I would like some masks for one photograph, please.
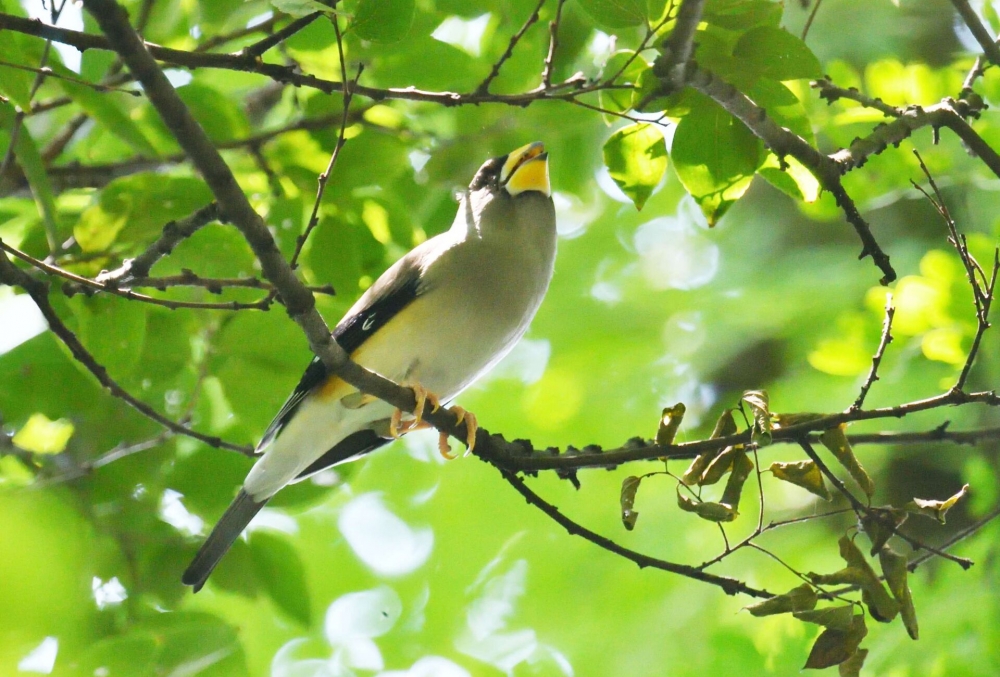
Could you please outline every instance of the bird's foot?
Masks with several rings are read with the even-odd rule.
[[[419,384],[412,384],[411,388],[414,392],[416,404],[413,414],[415,418],[411,421],[402,422],[403,411],[399,409],[395,410],[390,420],[389,433],[393,438],[397,438],[406,433],[426,427],[422,417],[427,403],[432,405],[432,412],[436,411],[441,407],[438,397]]]
[[[453,406],[449,410],[457,416],[458,424],[466,423],[467,435],[466,442],[467,446],[466,455],[472,452],[475,446],[476,434],[478,430],[478,424],[476,416],[472,413],[458,406]],[[448,440],[448,433],[441,432],[439,438],[439,451],[442,456],[449,460],[457,458],[457,454],[452,454]]]

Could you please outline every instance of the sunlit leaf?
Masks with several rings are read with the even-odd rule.
[[[703,476],[715,458],[722,454],[725,450],[704,452],[698,455],[692,462],[681,478],[682,483],[689,485],[701,484]],[[732,409],[727,409],[719,417],[709,439],[716,439],[735,434],[738,430],[733,416]]]
[[[748,405],[751,411],[753,422],[751,434],[751,441],[759,446],[768,446],[772,440],[772,421],[769,409],[769,399],[765,390],[750,390],[744,392],[742,396],[742,402]]]
[[[34,413],[13,437],[12,442],[17,446],[27,451],[39,454],[58,454],[64,450],[74,431],[74,426],[72,422],[66,419],[51,420],[42,413]]]
[[[14,148],[15,157],[23,171],[38,209],[39,214],[46,225],[47,231],[53,234],[58,233],[57,214],[55,198],[49,177],[33,137],[27,125],[22,122],[19,131]],[[16,114],[9,103],[0,99],[0,128],[9,139],[12,132]]]
[[[662,179],[667,166],[667,154],[663,135],[655,125],[647,123],[636,123],[618,130],[608,139],[604,146],[604,161],[613,180],[640,210]]]
[[[913,513],[935,518],[939,523],[946,524],[946,514],[954,505],[968,493],[970,485],[966,484],[955,494],[946,500],[928,500],[915,498],[905,506],[906,510]]]
[[[783,613],[807,611],[814,608],[818,598],[815,589],[807,582],[785,593],[744,607],[754,616],[759,617]]]
[[[773,462],[769,469],[776,478],[799,486],[827,501],[833,499],[826,486],[818,466],[811,459],[793,462]]]
[[[604,67],[603,74],[605,80],[621,72],[615,83],[621,86],[637,86],[643,74],[649,70],[649,65],[643,57],[637,55],[631,50],[620,50],[610,57]],[[624,89],[602,89],[599,93],[600,107],[613,113],[621,113],[630,110],[636,101],[637,92],[630,88]],[[605,113],[605,121],[610,124],[617,120],[617,116]]]
[[[744,125],[711,100],[702,97],[695,100],[690,111],[677,125],[671,149],[671,155],[676,173],[685,187],[700,205],[710,225],[714,225],[747,190],[753,177],[765,156],[761,142]]]
[[[636,493],[641,482],[641,478],[636,476],[628,476],[623,480],[620,495],[620,502],[622,522],[626,529],[631,531],[634,527],[639,513],[633,509]]]
[[[901,617],[910,637],[916,641],[919,637],[919,629],[910,589],[907,582],[908,572],[908,562],[906,556],[898,553],[887,546],[879,550],[879,558],[883,574],[890,591],[900,606]]]
[[[874,494],[875,487],[870,477],[857,459],[846,436],[846,423],[825,431],[821,437],[822,442],[848,472],[858,484],[864,493],[870,497]]]
[[[660,446],[668,446],[672,444],[684,416],[686,409],[684,403],[679,403],[671,407],[667,407],[662,410],[661,417],[655,439],[656,444]]]

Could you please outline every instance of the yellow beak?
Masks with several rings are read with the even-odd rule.
[[[501,171],[500,178],[501,184],[512,197],[527,191],[537,191],[551,197],[551,191],[548,168],[548,156],[541,142],[535,142],[514,150],[510,153]]]

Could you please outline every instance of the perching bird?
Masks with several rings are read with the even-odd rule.
[[[447,403],[504,357],[527,329],[544,296],[552,276],[556,246],[555,215],[549,180],[547,155],[541,143],[533,143],[482,164],[462,198],[451,229],[419,245],[388,269],[361,297],[338,324],[332,336],[357,363],[417,392],[417,424],[424,400]],[[238,494],[181,578],[197,592],[244,528],[274,494],[288,484],[381,447],[398,434],[400,413],[387,403],[360,392],[326,370],[318,359],[311,361],[300,382],[264,434],[255,451],[262,456],[252,468]],[[469,442],[475,439],[475,418],[468,414]]]

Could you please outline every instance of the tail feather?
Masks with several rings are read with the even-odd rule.
[[[195,593],[201,589],[214,569],[222,558],[252,519],[266,503],[267,499],[256,503],[245,490],[241,489],[237,496],[216,525],[183,575],[182,582],[193,587]]]

